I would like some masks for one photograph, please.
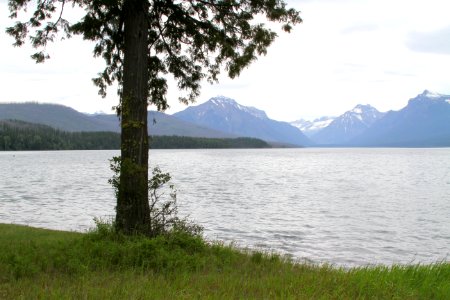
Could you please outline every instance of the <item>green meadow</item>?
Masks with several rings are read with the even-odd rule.
[[[450,264],[445,262],[428,265],[406,265],[361,267],[348,269],[324,265],[298,263],[276,254],[240,250],[228,245],[205,241],[202,237],[176,232],[150,239],[142,236],[125,236],[117,234],[107,225],[100,225],[92,232],[82,233],[48,230],[16,225],[0,224],[0,299],[450,299]]]

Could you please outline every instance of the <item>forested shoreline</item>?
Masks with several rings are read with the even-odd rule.
[[[149,143],[151,149],[198,149],[205,148],[210,149],[233,148],[271,148],[271,145],[261,139],[241,137],[243,138],[203,138],[197,137],[175,136],[151,136]]]
[[[0,120],[0,151],[25,151],[48,150],[95,150],[120,149],[120,134],[112,132],[71,132],[63,131],[44,125],[15,120]],[[222,148],[270,148],[271,146],[266,142],[262,140],[254,138],[229,138],[225,139],[215,138],[183,137],[179,136],[151,136],[149,142],[152,149],[190,149],[213,148],[217,149]]]

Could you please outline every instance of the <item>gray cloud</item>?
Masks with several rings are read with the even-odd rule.
[[[429,53],[440,54],[445,54],[450,55],[450,26],[436,31],[430,32],[411,32],[408,36],[408,38],[406,42],[406,46],[412,51]]]

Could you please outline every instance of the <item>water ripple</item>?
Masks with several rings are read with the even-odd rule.
[[[220,239],[244,247],[280,252],[302,261],[326,262],[337,265],[351,266],[355,265],[405,263],[423,263],[447,260],[450,255],[449,243],[450,239],[450,149],[273,149],[269,150],[151,150],[150,165],[158,165],[165,171],[170,172],[176,184],[181,212],[203,225],[208,239]],[[84,231],[93,225],[93,217],[113,216],[115,203],[113,192],[107,181],[111,174],[108,159],[119,154],[115,151],[60,151],[50,152],[0,152],[0,222],[25,224],[50,228]]]

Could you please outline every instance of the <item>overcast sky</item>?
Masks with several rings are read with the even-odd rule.
[[[221,95],[236,99],[241,105],[253,106],[266,111],[270,118],[286,121],[330,115],[339,115],[359,104],[370,104],[381,111],[398,110],[405,106],[408,100],[426,89],[444,94],[450,94],[450,0],[300,0],[286,2],[301,11],[302,22],[289,34],[281,34],[269,50],[267,56],[261,57],[237,79],[229,80],[223,75],[218,85],[203,84],[202,93],[197,102],[201,103],[216,95]],[[107,99],[100,98],[90,79],[103,69],[103,59],[92,59],[93,44],[77,38],[49,45],[48,50],[52,58],[44,64],[36,64],[30,59],[31,47],[13,48],[13,39],[5,34],[5,28],[14,22],[8,18],[7,0],[0,0],[0,102],[18,102],[33,101],[62,104],[83,112],[110,112],[110,108],[119,102],[114,87],[110,89]],[[172,88],[168,95],[171,113],[184,109],[185,105],[177,103],[178,91]]]

